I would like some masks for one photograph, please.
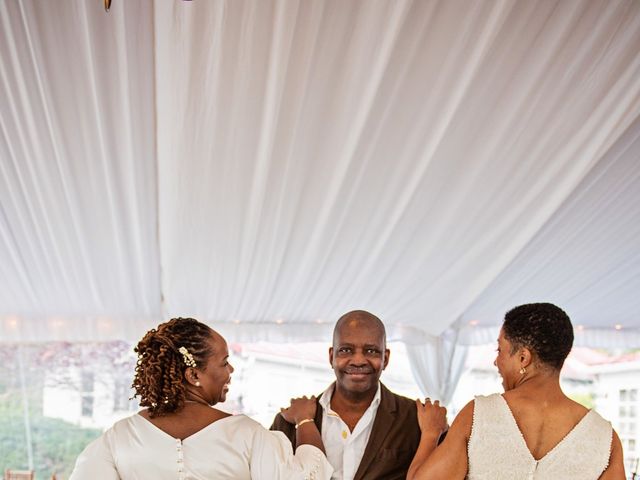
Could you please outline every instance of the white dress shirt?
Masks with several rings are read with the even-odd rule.
[[[380,383],[372,402],[354,428],[353,433],[339,415],[332,410],[330,404],[335,384],[332,384],[322,395],[319,402],[323,409],[323,413],[321,434],[327,458],[334,470],[331,480],[353,480],[369,439],[381,397]]]

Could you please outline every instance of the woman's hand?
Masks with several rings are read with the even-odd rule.
[[[448,429],[446,414],[447,412],[445,407],[440,406],[438,399],[432,403],[430,399],[426,397],[424,404],[419,400],[416,400],[417,412],[419,426],[422,433],[431,433],[437,437]]]
[[[305,444],[314,446],[319,449],[325,454],[325,451],[320,432],[314,421],[317,408],[317,401],[315,395],[308,398],[305,396],[298,398],[292,398],[289,407],[281,409],[281,416],[288,422],[296,425],[295,436],[296,434],[296,447]]]
[[[427,397],[423,405],[419,400],[416,402],[419,425],[422,433],[418,449],[407,474],[407,480],[439,479],[456,480],[462,480],[466,478],[468,466],[467,443],[472,427],[474,401],[469,402],[458,414],[441,445],[437,447],[438,438],[443,431],[447,429],[446,414],[446,409],[440,406],[438,401],[432,403]]]
[[[299,398],[292,398],[290,402],[290,406],[286,408],[282,408],[280,412],[283,418],[288,422],[293,424],[297,424],[301,421],[307,419],[314,419],[316,414],[317,404],[316,397],[312,396],[308,398],[304,396]]]

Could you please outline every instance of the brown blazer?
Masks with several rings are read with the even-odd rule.
[[[415,401],[393,393],[381,383],[381,400],[374,421],[369,439],[359,466],[353,480],[404,480],[411,462],[417,449],[420,439],[420,430],[418,425]],[[295,425],[286,422],[279,413],[275,418],[270,430],[283,431],[295,447],[296,444]],[[320,431],[322,426],[322,406],[318,403],[315,419],[315,423]]]

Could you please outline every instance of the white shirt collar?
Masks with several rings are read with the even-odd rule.
[[[319,400],[319,403],[323,408],[325,412],[333,412],[330,406],[330,402],[332,397],[335,390],[335,381],[325,390]],[[378,385],[376,393],[369,407],[376,409],[380,403],[381,399],[381,384],[378,380]]]

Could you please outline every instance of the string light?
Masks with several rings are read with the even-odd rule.
[[[103,331],[107,331],[111,330],[112,326],[112,321],[108,318],[106,318],[102,317],[104,318],[99,318],[97,324],[98,324],[98,328]]]
[[[7,318],[6,317],[5,323],[8,329],[15,330],[17,329],[19,322],[18,318],[15,316],[11,316]]]
[[[64,319],[57,317],[53,317],[51,318],[50,318],[48,323],[51,328],[56,329],[63,327],[65,323]]]

